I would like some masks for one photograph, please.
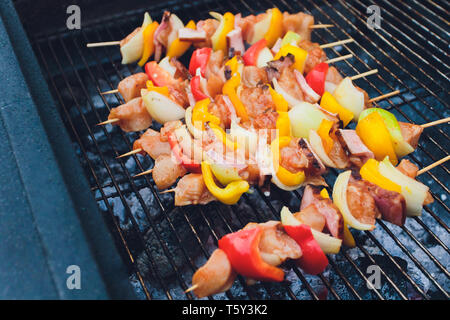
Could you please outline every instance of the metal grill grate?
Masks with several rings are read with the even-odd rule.
[[[85,43],[121,39],[139,23],[143,12],[138,11],[111,18],[73,32],[64,31],[43,35],[31,35],[34,50],[46,75],[49,86],[90,183],[92,192],[109,227],[130,268],[130,279],[140,297],[150,299],[193,299],[194,295],[182,293],[189,287],[192,273],[205,262],[220,237],[243,227],[248,222],[278,219],[282,204],[298,209],[302,192],[286,192],[273,188],[269,197],[257,188],[252,194],[246,194],[237,205],[229,206],[215,203],[202,207],[173,208],[173,197],[168,194],[159,194],[150,176],[130,178],[154,165],[150,158],[135,155],[127,159],[114,159],[131,148],[138,134],[126,134],[111,126],[99,127],[94,125],[107,118],[109,109],[123,102],[119,95],[101,96],[100,92],[115,88],[120,80],[137,71],[137,67],[121,65],[118,50],[110,47],[87,49]],[[336,64],[344,75],[353,75],[378,67],[378,74],[356,81],[372,97],[398,89],[400,94],[377,104],[391,111],[402,121],[424,123],[449,116],[448,93],[449,62],[447,53],[449,44],[448,25],[448,4],[440,1],[418,1],[398,2],[362,0],[327,2],[322,0],[307,3],[290,1],[211,0],[188,3],[174,1],[148,8],[154,18],[160,18],[164,9],[169,9],[185,21],[206,18],[209,11],[228,11],[255,14],[274,6],[290,12],[305,11],[314,15],[317,22],[335,24],[334,28],[313,31],[313,40],[323,44],[351,37],[356,42],[325,50],[329,58],[353,52],[354,58]],[[343,248],[339,254],[329,257],[330,266],[324,273],[316,277],[305,275],[295,265],[290,265],[286,281],[280,284],[264,283],[248,286],[241,277],[228,292],[216,295],[208,299],[411,299],[449,298],[450,237],[449,232],[449,169],[444,165],[418,178],[429,186],[435,202],[424,209],[423,216],[409,219],[403,228],[379,221],[374,232],[353,232],[358,245],[352,249]],[[425,129],[418,148],[409,158],[421,168],[449,154],[449,132],[446,126]],[[368,30],[366,8],[374,4],[380,6],[382,16],[381,29]],[[379,265],[382,277],[380,288],[369,290],[366,286],[368,265]],[[325,178],[331,187],[338,172],[332,169]]]

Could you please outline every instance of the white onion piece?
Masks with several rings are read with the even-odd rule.
[[[157,92],[153,91],[149,91],[143,98],[144,103],[149,113],[153,119],[162,124],[166,123],[165,122],[183,119],[185,115],[185,110],[179,105],[167,97]]]
[[[275,91],[283,96],[283,98],[287,101],[289,106],[292,107],[302,102],[293,97],[284,90],[279,84],[276,78],[273,78],[272,80],[274,88]]]
[[[168,72],[172,77],[174,77],[177,70],[170,62],[169,57],[166,57],[162,59],[158,64],[161,68]]]
[[[422,212],[423,203],[427,195],[429,188],[423,184],[416,180],[405,175],[392,165],[387,156],[384,160],[379,163],[379,173],[393,182],[401,186],[402,190],[401,193],[404,197],[406,202],[406,210],[408,216],[420,216]]]
[[[310,97],[314,102],[316,102],[320,100],[320,95],[317,94],[308,84],[306,80],[302,74],[297,70],[294,70],[294,73],[297,81],[304,93]]]
[[[313,150],[324,164],[328,167],[337,168],[333,161],[331,160],[326,152],[323,147],[323,143],[321,138],[317,133],[316,131],[312,130],[310,130],[309,137],[309,141]]]
[[[345,77],[339,84],[334,91],[333,95],[336,99],[340,105],[349,110],[354,114],[354,120],[357,121],[361,112],[363,111],[365,107],[364,100],[364,96],[363,92],[359,90],[353,85],[352,81],[349,77]]]
[[[185,119],[186,125],[190,133],[197,139],[201,139],[203,134],[203,131],[199,130],[200,129],[195,128],[192,122],[192,111],[193,107],[188,107],[185,112]]]
[[[322,250],[326,254],[335,254],[339,253],[342,244],[342,240],[316,230],[311,227],[311,231],[315,240],[316,240]],[[282,225],[294,226],[298,226],[302,224],[299,220],[295,218],[287,207],[284,205],[280,213]]]
[[[267,14],[266,15],[262,20],[258,22],[253,25],[253,29],[249,36],[247,40],[250,45],[252,45],[258,41],[264,38],[264,37],[269,30],[272,18],[272,10],[268,10]]]
[[[300,138],[309,138],[310,130],[318,130],[322,121],[327,118],[325,114],[319,110],[316,106],[306,102],[300,102],[291,109],[288,113],[291,125],[292,132],[293,136]]]
[[[127,43],[120,47],[122,58],[122,64],[126,64],[138,61],[142,56],[144,45],[143,31],[148,25],[152,23],[152,20],[149,14],[146,12],[144,15],[144,20],[140,30],[130,39]]]
[[[376,227],[370,224],[366,224],[362,223],[353,216],[348,207],[347,200],[347,188],[351,174],[350,170],[340,173],[336,180],[333,189],[332,197],[334,203],[338,208],[342,214],[345,223],[354,228],[358,230],[372,230]]]
[[[268,62],[272,61],[274,57],[273,56],[269,48],[266,47],[262,49],[258,55],[256,63],[256,65],[258,68],[262,68],[267,66]]]
[[[167,41],[167,48],[170,48],[170,46],[173,42],[174,40],[178,38],[178,30],[184,28],[184,24],[183,23],[176,15],[172,13],[170,16],[169,21],[171,29],[171,31],[168,36]]]

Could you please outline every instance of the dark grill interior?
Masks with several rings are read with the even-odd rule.
[[[158,21],[164,9],[174,12],[184,21],[207,18],[210,11],[256,14],[274,6],[289,12],[305,11],[314,15],[317,23],[331,23],[336,27],[313,31],[313,41],[327,43],[352,37],[356,42],[324,50],[330,58],[350,53],[355,56],[351,59],[337,63],[338,70],[349,76],[377,68],[379,73],[356,81],[357,85],[364,88],[372,98],[398,89],[402,93],[377,104],[396,115],[399,120],[421,124],[449,116],[448,5],[445,1],[415,1],[399,2],[362,0],[329,2],[323,1],[206,1],[172,1],[143,8],[118,12],[87,23],[78,31],[33,28],[22,15],[22,19],[61,115],[100,209],[129,268],[130,278],[139,298],[154,299],[194,299],[194,295],[182,293],[189,287],[192,273],[204,263],[215,247],[218,239],[227,233],[238,230],[251,221],[262,222],[278,218],[281,207],[286,204],[295,211],[299,206],[303,190],[288,193],[272,186],[269,198],[259,189],[244,195],[238,205],[228,206],[216,202],[206,206],[174,208],[171,194],[159,194],[150,175],[132,179],[133,175],[152,167],[152,159],[139,155],[117,160],[117,156],[132,149],[132,143],[140,134],[126,134],[116,127],[95,125],[107,118],[108,110],[122,103],[120,95],[103,96],[99,93],[115,88],[121,79],[140,69],[134,65],[124,66],[120,64],[120,55],[118,47],[86,48],[85,43],[120,40],[141,23],[145,9]],[[409,218],[403,228],[379,221],[374,232],[352,231],[357,243],[356,249],[343,248],[340,253],[329,257],[330,267],[320,276],[308,276],[292,264],[287,265],[287,281],[280,284],[264,283],[248,286],[241,277],[228,292],[216,295],[212,299],[449,299],[449,255],[449,167],[443,165],[419,177],[431,190],[435,202],[424,209],[421,217]],[[445,125],[425,129],[417,150],[408,158],[421,168],[448,155],[449,145],[449,128]],[[371,31],[366,26],[366,8],[374,4],[381,6],[381,29]],[[366,285],[368,265],[378,265],[381,269],[381,289],[369,290]],[[332,169],[326,176],[327,184],[333,185],[337,172]],[[24,11],[24,1],[15,1],[19,14]]]

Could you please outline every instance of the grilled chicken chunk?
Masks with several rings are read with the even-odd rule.
[[[260,255],[265,262],[273,266],[277,266],[279,265],[288,259],[297,259],[301,257],[302,253],[300,248],[296,241],[287,235],[279,221],[269,221],[264,223],[249,223],[242,229],[251,229],[257,227],[261,227],[263,230],[259,244]]]
[[[339,210],[334,204],[331,199],[323,198],[320,194],[320,190],[316,188],[309,185],[306,186],[303,194],[301,206],[300,208],[301,212],[313,204],[316,210],[315,213],[322,216],[325,220],[327,229],[332,236],[338,238],[343,239],[343,219],[342,215]]]
[[[311,36],[311,31],[310,26],[314,25],[314,16],[310,15],[300,12],[296,14],[291,14],[287,12],[283,12],[283,29],[285,34],[288,31],[292,31],[298,33],[301,37],[301,39],[310,40]]]
[[[357,134],[355,130],[347,129],[340,129],[335,132],[336,137],[343,149],[347,152],[349,157],[349,161],[355,166],[359,168],[369,159],[375,158],[373,152],[368,149]]]
[[[308,55],[306,60],[305,63],[304,72],[307,73],[311,70],[318,64],[327,60],[327,57],[324,51],[320,46],[318,43],[314,43],[308,40],[301,40],[298,44],[300,48],[302,48],[307,51],[308,51]]]
[[[158,132],[152,129],[148,129],[141,137],[134,142],[133,146],[133,150],[138,149],[142,149],[142,154],[148,154],[152,159],[156,160],[159,156],[164,154],[169,156],[171,153],[171,149],[167,139]]]
[[[195,204],[206,204],[210,202],[215,200],[215,197],[211,195],[206,186],[203,179],[202,174],[190,173],[181,178],[178,183],[175,189],[175,206],[183,206]]]
[[[313,229],[322,232],[326,224],[326,221],[324,217],[320,214],[318,214],[318,212],[317,208],[314,204],[310,204],[297,213],[294,213],[294,217],[301,222],[309,226]]]
[[[232,268],[227,256],[225,252],[220,249],[216,249],[205,264],[195,272],[192,279],[192,283],[198,287],[194,291],[195,295],[200,298],[208,296],[228,290],[232,285],[236,277],[236,274]]]
[[[370,191],[369,187],[364,180],[357,180],[352,176],[348,184],[347,189],[347,201],[349,209],[352,214],[360,223],[375,225],[375,219],[381,217],[381,214],[376,206],[375,201]]]
[[[148,128],[152,124],[152,119],[145,106],[141,97],[130,100],[126,103],[115,108],[112,108],[108,117],[108,120],[115,119],[119,119],[119,121],[112,124],[114,125],[119,125],[123,131],[127,132],[131,132],[144,130]]]
[[[419,139],[423,131],[423,128],[419,125],[403,122],[399,122],[400,127],[402,134],[403,137],[407,143],[408,143],[415,149],[417,148]]]
[[[306,139],[292,139],[289,145],[280,149],[280,162],[281,166],[291,172],[295,173],[300,171],[304,171],[307,176],[315,176],[320,175],[325,172],[326,168],[321,161],[312,151],[312,149]]]
[[[162,190],[167,188],[174,184],[178,178],[186,174],[186,169],[180,164],[175,162],[170,154],[160,154],[156,159],[155,164],[153,168],[152,175],[154,181],[158,189]]]
[[[126,103],[133,99],[141,96],[141,89],[146,88],[146,83],[149,79],[147,74],[140,72],[127,77],[120,81],[118,86],[118,90],[121,95]]]

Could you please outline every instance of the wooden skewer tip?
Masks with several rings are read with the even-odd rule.
[[[172,188],[174,189],[164,190],[166,191],[161,191],[160,194],[171,193],[171,192],[175,192],[176,188]]]
[[[354,41],[355,40],[351,38],[347,38],[349,39],[346,39],[330,43],[326,44],[320,45],[320,48],[325,49],[323,48],[328,48],[344,44],[350,43]]]
[[[418,176],[434,168],[435,167],[440,165],[444,163],[449,160],[450,160],[450,155],[442,159],[437,161],[430,165],[418,171],[416,176]]]
[[[318,25],[313,25],[309,26],[309,29],[315,29],[330,28],[335,26],[332,24],[316,24]]]
[[[140,176],[146,175],[152,173],[153,169],[149,169],[149,170],[142,172],[133,176],[133,178],[136,178]]]
[[[120,91],[117,89],[112,89],[114,90],[104,91],[106,92],[101,92],[101,95],[105,95],[110,94],[117,93]]]
[[[396,90],[394,91],[389,93],[373,98],[368,101],[370,102],[374,102],[388,98],[396,95],[400,93],[400,90]]]
[[[192,291],[196,289],[196,287],[197,289],[199,285],[197,284],[192,285],[191,287],[184,291],[184,293],[187,293]]]
[[[450,117],[448,117],[446,118],[434,121],[424,124],[421,125],[422,128],[426,128],[441,124],[450,122]]]
[[[120,41],[111,41],[107,42],[103,42],[93,43],[89,43],[85,46],[90,47],[94,47],[111,46],[120,45]]]
[[[132,150],[131,151],[124,154],[120,155],[117,157],[115,158],[117,159],[132,155],[136,154],[142,151],[142,149],[140,148]]]
[[[114,119],[110,119],[97,124],[97,126],[106,125],[106,124],[110,124],[120,121],[120,119],[116,118],[112,118]]]

